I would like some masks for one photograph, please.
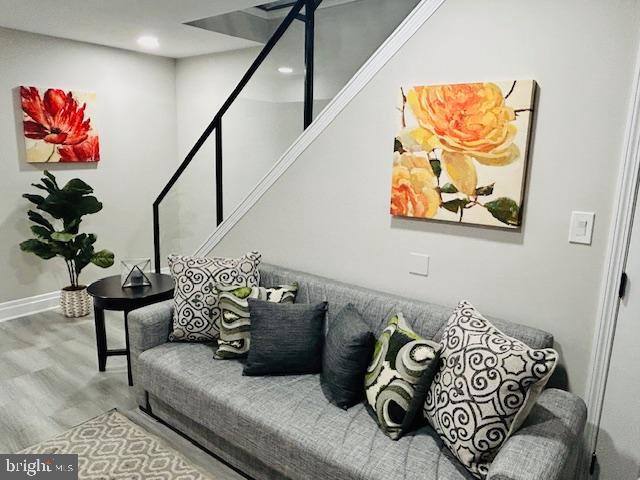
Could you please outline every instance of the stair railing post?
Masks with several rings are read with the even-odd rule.
[[[216,200],[216,220],[218,226],[223,222],[223,181],[222,172],[223,164],[222,141],[221,118],[219,118],[215,129],[215,148],[216,152],[215,165]]]
[[[153,202],[153,226],[154,248],[154,257],[155,273],[161,273],[160,254],[160,241],[159,218],[159,207],[158,202]]]
[[[304,105],[304,127],[305,129],[312,123],[313,119],[314,79],[314,54],[315,32],[315,18],[316,0],[305,0],[305,82]]]

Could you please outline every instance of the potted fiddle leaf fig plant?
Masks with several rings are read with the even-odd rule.
[[[46,170],[40,183],[31,184],[36,188],[46,192],[46,196],[28,193],[22,196],[35,205],[36,209],[28,211],[28,217],[33,223],[31,230],[35,237],[19,243],[21,250],[32,253],[45,260],[61,256],[66,263],[70,284],[61,290],[60,305],[65,316],[75,318],[87,315],[90,310],[91,302],[85,285],[80,284],[79,277],[83,269],[91,263],[102,268],[108,268],[114,264],[114,254],[107,250],[96,251],[94,247],[97,237],[92,233],[80,233],[79,229],[83,216],[100,212],[102,205],[93,194],[93,188],[78,178],[74,178],[60,188],[54,175]],[[36,210],[42,211],[52,218],[48,219]]]

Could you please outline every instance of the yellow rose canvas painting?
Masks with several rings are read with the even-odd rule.
[[[527,159],[536,85],[531,79],[515,81],[404,87],[399,90],[401,128],[394,141],[390,213],[394,216],[421,218],[517,229],[521,224]]]

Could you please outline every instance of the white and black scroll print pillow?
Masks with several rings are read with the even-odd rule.
[[[171,255],[168,260],[170,270],[175,282],[174,301],[173,326],[169,339],[173,341],[186,341],[193,342],[212,341],[218,338],[221,312],[218,303],[217,285],[254,287],[259,285],[259,274],[258,267],[260,262],[261,254],[257,252],[250,252],[237,259],[217,257],[212,258]]]
[[[481,479],[486,477],[489,466],[508,437],[523,423],[555,368],[559,355],[554,349],[532,349],[522,342],[501,332],[487,320],[469,303],[462,301],[458,306],[448,321],[442,340],[441,365],[430,387],[425,404],[425,416],[451,451],[474,476]]]

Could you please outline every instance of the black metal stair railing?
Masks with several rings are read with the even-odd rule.
[[[309,126],[313,118],[313,91],[314,57],[315,12],[322,0],[297,0],[287,15],[260,52],[238,84],[208,125],[153,203],[154,266],[157,273],[161,271],[159,207],[163,200],[210,136],[215,130],[215,178],[216,200],[216,222],[218,226],[223,220],[223,184],[222,180],[223,170],[222,145],[222,119],[262,64],[293,22],[298,19],[305,23],[305,50],[304,54],[305,64],[304,105],[304,129]],[[305,7],[305,14],[300,13]]]

